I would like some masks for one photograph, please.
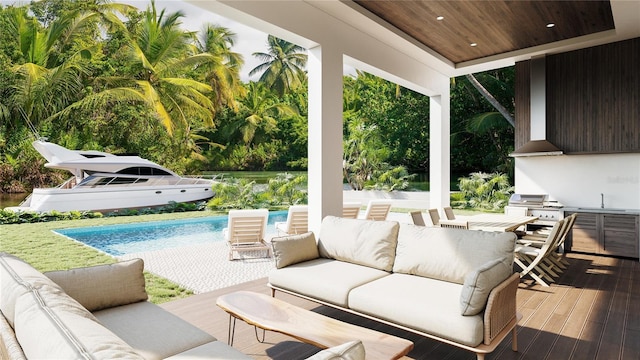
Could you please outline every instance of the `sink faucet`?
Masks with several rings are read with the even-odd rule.
[[[601,208],[604,208],[604,195],[603,193],[599,194],[601,195]]]

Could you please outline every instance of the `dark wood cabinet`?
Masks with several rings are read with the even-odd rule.
[[[575,251],[593,253],[600,253],[599,224],[600,217],[598,214],[588,213],[579,213],[572,229],[572,237],[571,250]]]
[[[629,257],[634,258],[639,258],[639,246],[640,239],[639,220],[640,216],[636,215],[586,212],[578,212],[577,218],[571,232],[567,250],[597,254]],[[565,213],[565,217],[571,214],[572,213]]]

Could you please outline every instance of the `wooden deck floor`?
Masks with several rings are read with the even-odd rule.
[[[571,266],[552,287],[541,287],[528,280],[523,280],[518,291],[518,307],[523,316],[518,327],[518,353],[511,350],[509,337],[487,359],[640,359],[640,262],[633,260],[577,254],[567,254]],[[221,341],[226,341],[229,316],[215,305],[216,298],[221,294],[239,290],[247,290],[270,294],[265,278],[254,281],[168,303],[161,305],[166,309],[210,333]],[[406,359],[475,359],[475,355],[466,351],[346,313],[278,292],[277,297],[302,307],[349,322],[406,338],[414,342],[415,346]],[[236,327],[234,347],[256,359],[304,359],[320,349],[301,343],[292,338],[273,332],[267,332],[265,344],[255,340],[254,328],[238,320]]]

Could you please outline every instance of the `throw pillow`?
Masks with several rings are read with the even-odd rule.
[[[510,275],[511,271],[504,264],[500,258],[492,261],[487,262],[477,269],[466,275],[460,299],[461,310],[461,314],[467,316],[472,315],[476,315],[483,311],[486,305],[490,292]]]
[[[279,237],[271,239],[276,266],[278,269],[301,262],[318,258],[319,254],[315,237],[314,232],[308,232],[303,234]]]
[[[48,272],[44,274],[59,285],[70,296],[76,300],[88,310],[92,312],[98,310],[147,300],[148,296],[145,289],[145,281],[143,273],[144,264],[142,259],[133,259],[127,261],[111,264]]]
[[[323,350],[306,359],[308,360],[365,360],[365,349],[361,341],[357,340],[355,341],[347,342],[347,343]]]

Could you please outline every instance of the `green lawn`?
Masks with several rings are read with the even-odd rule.
[[[26,224],[0,225],[0,252],[6,252],[17,256],[26,261],[40,271],[48,271],[103,264],[113,263],[118,261],[113,257],[75,241],[53,233],[53,229],[107,225],[148,221],[155,221],[217,215],[221,214],[209,211],[198,212],[175,213],[92,219]],[[160,303],[192,295],[191,291],[185,289],[170,281],[145,271],[146,287],[151,302]]]

